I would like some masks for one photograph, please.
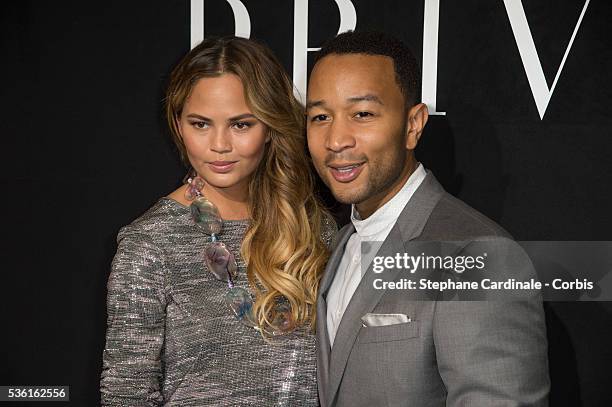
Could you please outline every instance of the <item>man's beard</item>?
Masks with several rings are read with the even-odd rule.
[[[348,204],[360,204],[375,196],[381,194],[390,189],[399,178],[404,170],[407,153],[405,149],[396,149],[392,157],[387,156],[375,161],[368,161],[368,177],[365,184],[361,188],[348,191],[337,195],[332,188],[332,192],[339,203]]]
[[[408,153],[405,146],[405,138],[407,121],[402,128],[402,133],[395,136],[392,140],[397,140],[395,148],[391,150],[389,155],[384,156],[380,156],[373,160],[369,159],[364,156],[357,159],[342,156],[345,161],[353,162],[366,160],[368,168],[368,177],[364,185],[358,189],[349,189],[340,193],[332,188],[331,176],[328,172],[324,178],[325,182],[338,202],[345,204],[360,204],[375,196],[382,194],[392,188],[393,184],[397,182],[405,168]],[[333,157],[326,157],[325,163],[332,161],[332,159],[340,157],[342,155],[336,155]]]

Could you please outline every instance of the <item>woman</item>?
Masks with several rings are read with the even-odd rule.
[[[233,37],[206,40],[192,50],[173,71],[167,93],[167,119],[182,159],[190,168],[184,185],[156,202],[148,211],[118,232],[118,246],[108,283],[108,326],[101,381],[102,406],[178,405],[182,406],[235,405],[317,405],[314,336],[317,287],[328,256],[328,245],[337,227],[313,195],[313,181],[305,151],[302,108],[293,95],[292,83],[269,49],[251,40]]]

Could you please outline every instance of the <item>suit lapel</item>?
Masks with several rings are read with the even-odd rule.
[[[319,295],[326,296],[334,277],[343,255],[345,246],[349,238],[356,231],[352,223],[349,223],[342,228],[338,232],[334,248],[327,263],[323,277],[319,286]]]
[[[327,310],[326,299],[327,293],[340,263],[346,243],[355,230],[351,222],[342,228],[338,233],[335,247],[331,254],[325,269],[319,288],[317,304],[317,325],[316,334],[319,345],[317,355],[317,379],[321,406],[327,406],[327,402],[325,398],[329,376],[329,362],[330,344],[327,329]]]
[[[336,395],[351,351],[361,326],[361,316],[373,310],[384,294],[385,290],[377,290],[373,288],[373,281],[380,276],[372,271],[371,263],[359,284],[349,303],[338,328],[329,360],[329,384],[326,398],[330,406]],[[435,206],[441,197],[444,191],[433,175],[428,171],[426,176],[400,214],[395,224],[376,255],[381,256],[391,256],[404,251],[404,243],[417,237],[421,232]],[[335,267],[337,267],[342,256],[340,255],[336,260]],[[332,277],[330,277],[327,287],[331,284]],[[344,245],[338,247],[344,252]]]

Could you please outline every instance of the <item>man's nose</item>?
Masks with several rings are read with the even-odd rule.
[[[346,119],[334,119],[328,129],[328,134],[326,138],[326,143],[325,147],[329,150],[337,152],[344,150],[344,149],[354,147],[355,143],[355,139],[350,126]]]

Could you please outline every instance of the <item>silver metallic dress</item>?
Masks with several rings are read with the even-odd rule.
[[[210,240],[192,221],[189,208],[165,196],[131,224],[121,228],[117,237],[118,249],[113,260],[108,282],[106,346],[103,355],[103,367],[100,386],[102,406],[317,406],[315,335],[302,331],[274,338],[271,344],[265,342],[257,331],[239,322],[222,299],[228,290],[227,283],[217,280],[206,268],[202,252]],[[225,221],[218,237],[234,255],[238,264],[237,286],[248,289],[244,262],[240,255],[240,245],[249,221]],[[330,219],[323,227],[324,241],[329,245],[337,226]]]

